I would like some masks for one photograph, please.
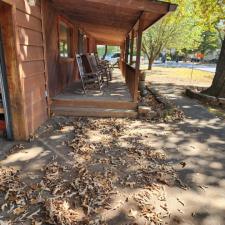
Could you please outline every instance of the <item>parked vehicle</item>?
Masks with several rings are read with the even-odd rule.
[[[122,53],[114,53],[110,55],[107,55],[105,58],[105,60],[106,60],[110,62],[111,64],[115,64],[119,61],[121,54]]]

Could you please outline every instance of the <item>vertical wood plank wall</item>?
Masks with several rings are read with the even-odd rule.
[[[21,82],[18,70],[17,56],[17,52],[15,51],[16,47],[15,27],[14,24],[13,4],[7,4],[1,1],[0,2],[0,23],[2,30],[2,36],[3,42],[4,52],[6,67],[6,72],[8,84],[8,89],[10,101],[10,108],[11,114],[13,121],[12,126],[14,138],[19,140],[24,139],[27,132],[24,113],[23,94]]]
[[[78,26],[71,21],[54,8],[54,5],[48,1],[44,1],[44,22],[46,37],[46,51],[48,71],[48,78],[49,78],[48,82],[50,97],[54,97],[65,89],[69,85],[75,80],[78,79],[78,71],[75,65],[75,53],[77,52],[78,44]],[[60,17],[67,21],[71,26],[73,32],[71,37],[73,38],[72,43],[71,50],[71,54],[72,52],[71,58],[59,58],[59,47],[58,26],[58,22]]]
[[[78,40],[79,36],[78,34],[79,30],[79,26],[76,21],[72,21],[54,7],[54,4],[49,1],[44,1],[44,22],[46,41],[46,51],[48,71],[48,82],[50,97],[53,97],[60,93],[68,86],[75,81],[79,79],[79,75],[78,70],[75,59],[75,54],[78,53]],[[72,54],[70,58],[60,58],[59,55],[58,22],[59,18],[65,20],[71,27],[73,31],[72,38],[72,43],[71,50]],[[84,49],[92,52],[96,52],[96,47],[95,40],[89,36],[89,41],[85,40],[84,43],[85,44]],[[89,44],[89,46],[86,45]]]
[[[16,8],[15,16],[17,36],[17,46],[19,66],[19,70],[20,76],[22,83],[22,88],[24,95],[23,97],[25,114],[26,126],[26,138],[36,130],[48,117],[47,109],[46,88],[46,81],[45,76],[47,76],[46,72],[46,64],[44,54],[44,46],[41,8],[41,4],[40,0],[37,0],[35,6],[30,6],[26,0],[15,0]]]

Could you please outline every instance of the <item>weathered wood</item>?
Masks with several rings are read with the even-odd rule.
[[[137,113],[135,110],[131,110],[113,109],[105,109],[87,108],[82,108],[58,107],[54,107],[53,109],[52,107],[52,112],[56,115],[70,116],[81,117],[79,116],[86,117],[98,117],[103,118],[101,117],[110,118],[112,117],[117,118],[135,118],[137,117]]]
[[[130,91],[133,101],[135,102],[137,100],[135,99],[136,95],[135,90],[136,90],[135,86],[136,82],[135,84],[136,80],[136,72],[135,68],[129,65],[130,64],[125,64],[125,77],[126,83]]]
[[[84,99],[76,99],[71,97],[67,99],[57,98],[57,97],[52,99],[52,107],[70,107],[93,108],[99,108],[118,109],[130,109],[134,110],[137,108],[137,104],[133,103],[134,102],[122,101],[113,101],[106,98],[105,100],[100,99],[99,101],[96,97],[96,99],[92,99],[88,98]]]
[[[48,70],[48,75],[49,97],[53,97],[62,92],[64,88],[79,78],[78,70],[76,65],[74,62],[74,55],[78,49],[78,25],[57,10],[51,2],[47,1],[43,1],[44,22],[46,41],[46,54]],[[72,58],[60,58],[59,53],[59,41],[58,24],[61,19],[66,23],[72,28],[72,43],[71,50]],[[51,27],[51,29],[48,28]]]
[[[152,24],[164,15],[170,11],[175,9],[175,5],[169,3],[161,2],[157,2],[146,0],[126,0],[122,1],[108,0],[105,1],[101,0],[95,0],[91,1],[87,0],[53,0],[54,6],[59,10],[66,14],[67,16],[83,25],[83,30],[97,40],[103,44],[117,43],[117,45],[121,45],[125,37],[139,18],[142,12],[148,12],[149,17],[146,17],[146,28]],[[117,29],[123,32],[115,34]],[[104,40],[104,42],[100,40]]]
[[[125,63],[128,63],[129,49],[129,43],[130,41],[129,36],[127,36],[125,42]]]
[[[44,74],[45,70],[44,61],[42,60],[40,61],[33,61],[21,62],[19,69],[20,73],[22,76],[23,77],[36,76],[34,75]]]
[[[44,1],[42,0],[40,1],[41,7],[40,6],[41,10],[41,21],[42,29],[43,45],[43,49],[44,63],[45,61],[44,68],[45,70],[44,77],[45,85],[44,83],[45,91],[45,95],[47,107],[48,116],[50,117],[50,98],[49,93],[48,76],[48,70],[47,61],[46,44],[46,39],[44,25]]]
[[[169,10],[174,11],[175,9],[174,10],[175,5],[173,4],[168,3],[164,2],[160,2],[145,0],[125,0],[121,1],[109,0],[103,0],[105,1],[99,0],[91,0],[92,3],[98,3],[106,5],[108,5],[111,7],[119,7],[129,9],[137,10],[137,9],[141,11],[147,11],[153,13],[157,13],[164,14],[168,12]],[[56,0],[52,0],[55,1],[56,3]],[[87,0],[86,2],[88,2]]]
[[[43,46],[42,32],[41,34],[41,32],[37,32],[32,30],[26,29],[19,27],[17,27],[19,40],[19,44],[28,45],[39,46]]]
[[[40,5],[36,4],[35,6],[30,6],[28,3],[28,1],[20,0],[16,0],[15,2],[17,9],[18,9],[27,14],[38,18],[40,19],[41,17],[41,12]]]
[[[16,13],[16,22],[17,26],[24,27],[22,28],[27,28],[31,30],[36,31],[42,32],[42,30],[41,19],[36,18],[31,15],[29,15],[19,10],[17,10]]]
[[[14,138],[19,140],[24,138],[24,136],[26,133],[25,119],[24,115],[23,96],[22,86],[20,78],[18,75],[19,74],[18,69],[17,55],[15,50],[16,48],[16,40],[15,19],[15,15],[16,9],[14,6],[0,2],[0,23],[3,29],[2,31],[3,33],[5,56],[7,75],[8,84],[10,101],[10,105],[12,117],[13,134]]]
[[[134,46],[134,30],[131,31],[131,38],[130,36],[131,40],[130,44],[131,42],[130,47],[130,65],[132,65],[133,59],[133,52],[134,48],[133,50]]]
[[[1,0],[2,2],[7,4],[12,5],[14,4],[14,1],[12,0]]]
[[[46,92],[47,87],[45,84],[45,76],[47,72],[46,68],[45,51],[45,47],[43,31],[42,16],[40,1],[37,1],[37,5],[33,6],[28,5],[26,0],[16,0],[15,18],[16,22],[17,36],[17,45],[19,68],[19,74],[21,78],[22,86],[22,92],[23,94],[22,99],[24,110],[25,125],[26,131],[22,135],[24,139],[28,138],[48,117],[47,111]]]
[[[20,45],[19,48],[19,57],[21,61],[29,61],[44,60],[43,55],[44,55],[43,48],[43,47],[36,46]]]

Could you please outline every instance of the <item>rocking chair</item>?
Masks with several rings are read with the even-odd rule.
[[[95,61],[98,66],[98,67],[103,68],[107,73],[107,77],[108,75],[110,82],[112,79],[112,72],[113,68],[108,61],[102,60],[100,60],[97,53],[94,53]]]
[[[87,55],[88,60],[91,68],[92,72],[97,72],[97,71],[101,74],[103,82],[104,82],[104,78],[105,78],[107,82],[107,86],[108,86],[110,78],[108,73],[107,68],[99,66],[94,55]]]
[[[98,71],[89,73],[86,73],[84,68],[83,65],[81,56],[78,54],[76,54],[76,59],[79,71],[80,76],[83,89],[85,95],[86,93],[86,85],[89,84],[97,84],[99,88],[99,91],[101,91],[102,83],[101,79],[101,75]]]

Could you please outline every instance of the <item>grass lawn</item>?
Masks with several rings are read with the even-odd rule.
[[[187,68],[171,68],[153,67],[152,71],[145,70],[147,71],[147,81],[163,82],[170,83],[174,83],[180,85],[186,85],[203,86],[205,87],[210,86],[214,76],[214,73],[198,70],[194,70]],[[143,66],[142,69],[146,69]]]

